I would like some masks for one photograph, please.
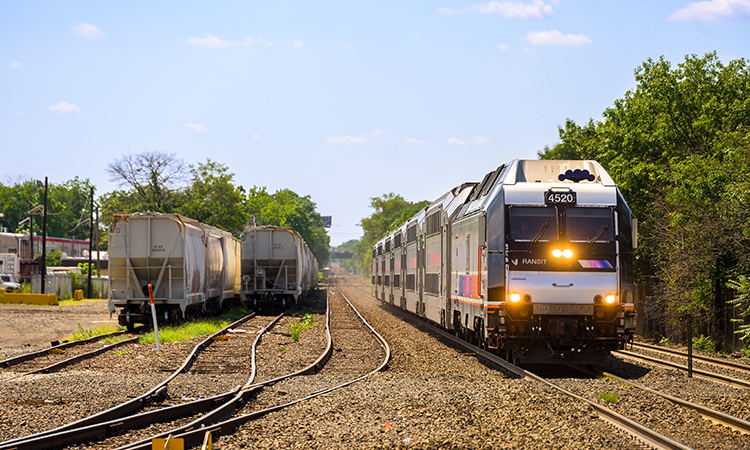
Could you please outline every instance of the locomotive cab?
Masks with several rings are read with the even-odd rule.
[[[634,331],[632,310],[633,292],[632,260],[633,248],[631,213],[615,185],[592,165],[592,171],[581,169],[563,171],[555,182],[518,183],[514,186],[506,186],[504,219],[506,266],[506,283],[502,308],[498,312],[494,329],[498,344],[508,346],[523,363],[553,362],[557,358],[570,362],[589,362],[600,359],[632,337]],[[527,175],[534,168],[525,166]]]

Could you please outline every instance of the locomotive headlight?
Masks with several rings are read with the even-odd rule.
[[[573,254],[572,250],[568,249],[562,250],[558,249],[554,249],[552,252],[553,257],[557,258],[564,257],[567,259],[573,258]]]
[[[615,303],[616,298],[614,294],[608,294],[604,299],[606,304],[610,305]]]
[[[518,293],[511,293],[510,296],[510,301],[513,303],[519,303],[521,299],[521,295]]]

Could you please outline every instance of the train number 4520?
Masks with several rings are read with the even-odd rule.
[[[563,192],[547,191],[545,194],[545,204],[561,204],[576,205],[577,201],[576,193],[571,191],[567,192]]]

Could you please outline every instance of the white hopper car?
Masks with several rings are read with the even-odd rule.
[[[317,286],[318,276],[318,262],[299,233],[288,227],[267,226],[257,227],[249,226],[244,231],[243,238],[241,270],[242,274],[241,295],[243,301],[256,303],[278,304],[285,306],[290,303],[296,303],[300,296],[305,296]]]
[[[633,293],[634,289],[633,256],[637,241],[637,224],[614,181],[596,161],[515,160],[487,174],[480,183],[466,183],[448,192],[377,243],[372,250],[372,293],[381,301],[396,305],[452,331],[477,345],[497,352],[516,363],[591,363],[602,359],[632,337],[634,330]]]
[[[121,325],[132,327],[133,323],[151,323],[151,315],[149,303],[148,284],[153,285],[154,301],[159,321],[178,322],[187,316],[217,311],[222,305],[223,300],[235,297],[240,291],[241,242],[229,233],[180,215],[148,212],[115,215],[109,230],[109,274],[110,293],[108,301],[110,314],[120,309],[119,321]]]

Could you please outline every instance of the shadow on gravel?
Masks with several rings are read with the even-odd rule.
[[[643,377],[649,373],[652,369],[634,364],[610,355],[605,362],[596,367],[602,370],[620,376],[621,378],[635,380]]]

